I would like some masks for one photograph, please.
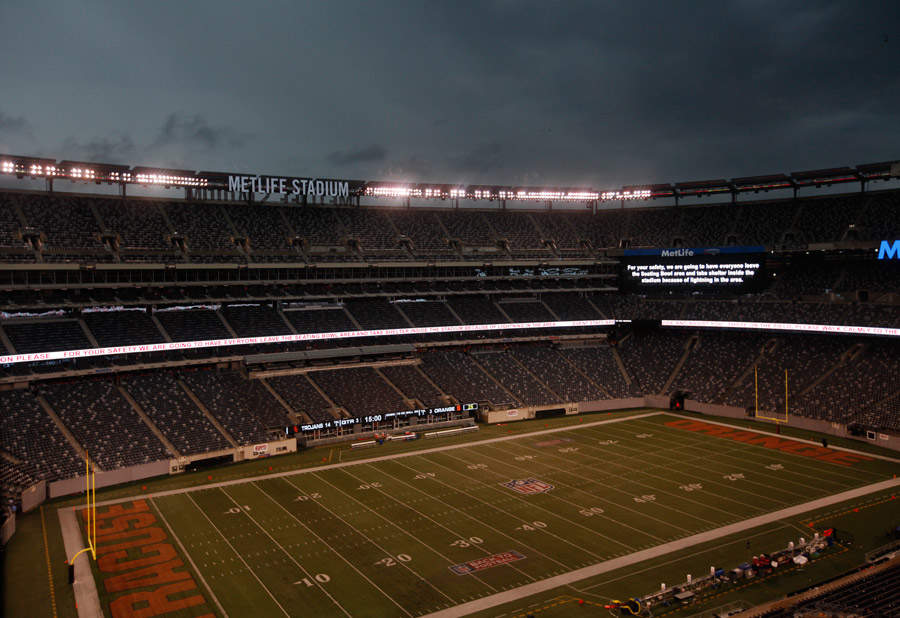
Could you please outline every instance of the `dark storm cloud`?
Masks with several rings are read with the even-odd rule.
[[[384,160],[387,156],[387,149],[381,144],[373,144],[356,150],[331,152],[327,158],[330,163],[336,166],[346,166],[361,163],[375,162]]]
[[[152,148],[166,148],[172,146],[181,146],[200,151],[209,151],[224,148],[240,148],[245,146],[250,139],[247,135],[239,133],[230,127],[226,126],[211,126],[202,114],[186,115],[178,113],[172,113],[166,119],[151,147]]]
[[[468,152],[450,158],[448,162],[451,169],[458,173],[464,174],[476,170],[483,172],[494,172],[502,170],[514,154],[513,150],[509,145],[495,142],[481,145]]]
[[[0,112],[0,134],[11,135],[30,136],[32,133],[32,127],[25,118],[20,116],[14,117]]]
[[[351,1],[282,3],[254,12],[246,4],[221,0],[212,11],[198,3],[119,3],[91,12],[57,0],[53,10],[40,11],[27,3],[9,5],[0,24],[0,53],[0,63],[7,120],[26,109],[33,137],[7,129],[2,135],[5,147],[27,154],[57,155],[35,145],[58,145],[66,135],[80,148],[115,154],[127,152],[116,135],[133,136],[132,163],[277,174],[473,183],[614,186],[784,172],[897,159],[900,154],[900,78],[900,37],[888,30],[900,20],[900,5],[894,0],[873,0],[864,4],[823,0],[786,3],[762,0],[652,2],[546,1],[517,0],[363,3]],[[79,64],[105,67],[101,72],[72,72]],[[158,110],[187,110],[164,117]],[[62,49],[71,63],[57,62]]]
[[[95,138],[83,143],[74,138],[67,138],[59,148],[59,157],[65,159],[90,162],[118,164],[128,164],[136,154],[135,146],[132,138],[127,134],[120,134],[107,138]]]

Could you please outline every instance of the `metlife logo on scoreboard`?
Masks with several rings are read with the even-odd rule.
[[[900,260],[900,238],[891,243],[887,240],[882,240],[879,248],[878,259],[881,260],[895,259]]]

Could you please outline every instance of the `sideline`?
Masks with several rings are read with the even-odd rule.
[[[91,571],[89,555],[85,559],[75,561],[75,581],[73,588],[76,601],[76,606],[79,618],[94,618],[103,616],[95,580]],[[58,509],[58,514],[67,557],[74,555],[83,548],[83,542],[75,510],[68,507]]]
[[[96,506],[106,506],[132,500],[147,499],[175,495],[201,490],[225,487],[234,485],[318,472],[400,458],[409,457],[506,441],[597,426],[646,418],[663,414],[660,410],[640,414],[589,423],[581,423],[570,426],[548,429],[542,429],[532,432],[486,439],[478,441],[447,445],[424,449],[325,465],[319,467],[288,471],[259,476],[255,476],[184,488],[162,491],[155,493],[121,497],[111,500],[96,503]]]
[[[808,511],[817,510],[847,500],[900,486],[900,479],[892,479],[759,516],[647,549],[523,586],[423,616],[419,618],[457,618],[504,604],[518,601],[528,596],[544,592],[588,578],[638,563],[645,560],[734,534],[785,518],[794,517]]]

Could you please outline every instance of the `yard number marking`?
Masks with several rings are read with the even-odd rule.
[[[516,530],[529,531],[533,531],[537,529],[542,529],[547,527],[547,523],[540,521],[535,521],[530,524],[524,524],[521,526],[516,527]]]
[[[483,544],[483,539],[479,537],[474,536],[467,539],[459,539],[450,544],[451,547],[457,547],[464,548],[473,545]]]
[[[308,495],[300,495],[293,500],[296,501],[306,501],[310,499],[318,499],[322,496],[318,493],[315,492]]]
[[[387,557],[377,561],[373,564],[378,565],[382,565],[386,567],[391,567],[396,565],[397,561],[406,563],[411,561],[412,557],[406,554],[398,554],[395,561],[393,557]]]
[[[366,490],[372,488],[378,488],[382,487],[381,483],[377,482],[372,482],[374,483],[364,484],[361,485],[356,489],[361,490]]]
[[[331,577],[323,573],[321,573],[314,576],[315,581],[321,583],[328,583]],[[305,577],[293,584],[296,585],[302,583],[309,587],[311,587],[315,584],[308,578]]]
[[[602,514],[604,514],[604,509],[597,507],[593,507],[588,509],[588,508],[580,510],[579,513],[584,516],[592,516]]]

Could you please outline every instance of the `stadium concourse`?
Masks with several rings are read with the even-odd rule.
[[[642,405],[645,401],[714,404],[726,409],[824,422],[834,431],[898,449],[900,438],[900,263],[900,190],[885,190],[796,197],[796,188],[826,184],[817,176],[771,177],[758,187],[795,188],[794,198],[684,205],[676,202],[690,190],[670,187],[675,206],[629,208],[627,190],[607,197],[622,207],[606,209],[600,193],[531,193],[451,194],[452,209],[435,202],[411,206],[409,197],[429,197],[419,189],[393,193],[375,184],[339,186],[295,199],[256,200],[253,193],[203,189],[176,176],[159,181],[186,187],[184,199],[127,196],[124,182],[118,195],[60,191],[45,172],[3,162],[6,176],[47,179],[47,190],[10,188],[0,191],[0,473],[4,501],[23,509],[23,492],[40,484],[51,498],[81,473],[85,451],[103,472],[169,469],[170,462],[231,461],[239,450],[285,439],[343,441],[394,430],[415,429],[407,417],[387,419],[387,413],[428,410],[419,423],[458,424],[477,406],[482,419],[499,410],[514,419]],[[869,183],[873,166],[834,172],[827,180]],[[405,199],[403,206],[378,206],[381,196]],[[557,207],[578,200],[589,208]],[[459,199],[474,199],[473,207],[460,208]]]

